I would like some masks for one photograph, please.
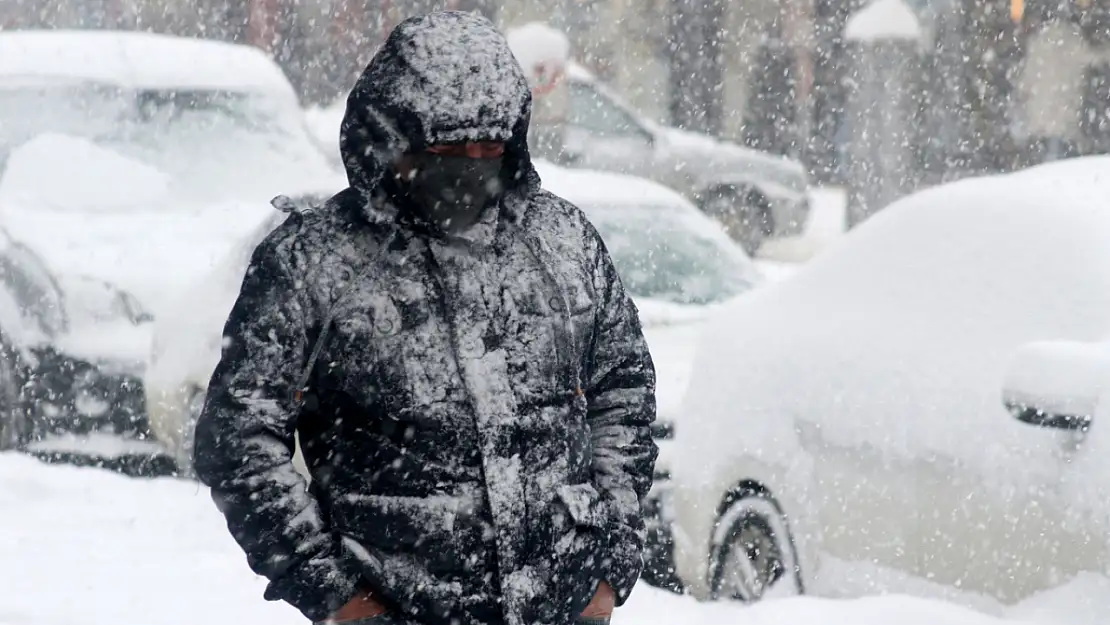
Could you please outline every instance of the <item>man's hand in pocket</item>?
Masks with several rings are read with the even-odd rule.
[[[585,618],[606,618],[611,617],[615,608],[615,593],[607,582],[601,581],[593,597],[587,606],[580,615]]]
[[[378,616],[385,613],[385,607],[375,599],[370,591],[360,590],[342,607],[330,616],[329,621],[339,623]]]

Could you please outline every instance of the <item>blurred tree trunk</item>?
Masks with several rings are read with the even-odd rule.
[[[747,101],[744,112],[743,137],[745,144],[755,149],[783,155],[791,155],[795,152],[797,133],[796,64],[795,51],[786,45],[777,34],[771,34],[760,46],[756,56],[755,70],[750,81]]]
[[[278,27],[280,15],[280,0],[248,0],[248,16],[246,42],[271,54],[275,52],[278,42]]]
[[[319,70],[326,78],[326,94],[322,93],[325,100],[340,97],[350,90],[372,56],[387,34],[387,24],[386,13],[395,2],[388,0],[336,0],[329,26],[327,40],[331,45],[319,55]]]
[[[720,133],[722,118],[721,95],[723,74],[720,45],[723,21],[727,0],[672,0],[669,27],[670,69],[670,123],[680,128],[715,135]]]
[[[744,141],[750,148],[786,155],[794,153],[797,124],[796,111],[795,54],[779,37],[771,36],[761,43],[756,54],[756,68],[748,85],[748,98],[744,113]]]
[[[812,129],[808,149],[811,174],[816,182],[842,182],[843,176],[839,155],[842,151],[841,128],[846,96],[845,79],[846,75],[845,46],[843,31],[848,18],[862,3],[858,0],[815,0],[815,42],[816,46],[813,71],[812,108]]]

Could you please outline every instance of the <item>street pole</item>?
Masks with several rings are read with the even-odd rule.
[[[726,0],[672,0],[669,29],[670,100],[669,104],[671,123],[680,128],[713,135],[719,134],[722,120],[721,93],[723,75],[720,49],[720,45]]]

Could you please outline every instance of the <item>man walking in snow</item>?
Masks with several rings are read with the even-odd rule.
[[[640,572],[644,530],[640,505],[650,486],[657,450],[648,432],[655,415],[654,372],[636,312],[597,233],[577,208],[541,189],[526,146],[531,94],[521,69],[493,24],[473,13],[447,12],[406,20],[395,29],[349,95],[340,141],[350,185],[319,209],[293,215],[257,248],[225,330],[226,343],[195,432],[195,465],[255,571],[271,580],[265,597],[289,602],[311,620],[435,625],[569,625],[575,621],[604,622],[627,597]],[[311,479],[309,488],[292,466],[296,432]]]

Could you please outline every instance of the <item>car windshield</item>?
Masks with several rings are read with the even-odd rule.
[[[289,186],[306,187],[329,172],[327,162],[303,129],[297,109],[266,95],[218,90],[134,90],[94,85],[36,85],[0,86],[0,118],[6,121],[0,128],[0,162],[9,151],[43,133],[59,133],[79,137],[161,170],[170,176],[176,197],[210,199],[270,197],[290,190]]]
[[[605,242],[625,286],[634,297],[660,300],[677,304],[704,305],[724,301],[746,291],[752,284],[753,267],[748,259],[724,234],[715,232],[712,225],[685,211],[669,206],[646,206],[629,207],[600,204],[580,203]]]
[[[39,257],[24,246],[9,242],[0,255],[0,292],[2,292],[3,322],[18,328],[23,334],[19,340],[30,340],[57,336],[66,330],[67,323],[57,284]],[[4,329],[9,332],[14,332],[5,324]]]
[[[151,316],[142,306],[135,297],[101,280],[84,276],[65,276],[58,279],[59,284],[65,295],[70,320],[73,326],[85,327],[106,323],[124,322],[136,325],[150,320]]]

